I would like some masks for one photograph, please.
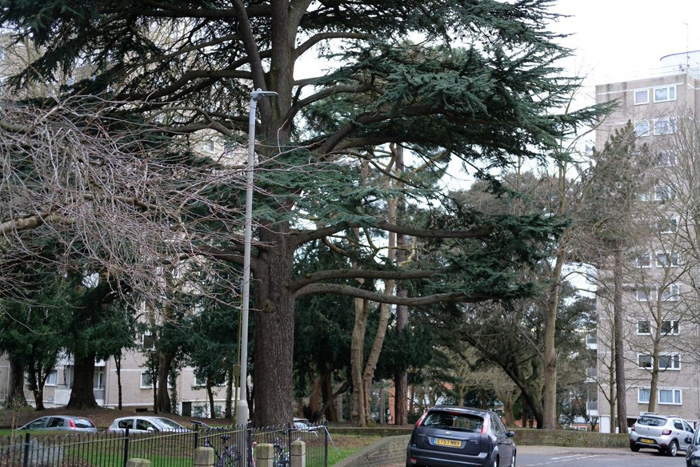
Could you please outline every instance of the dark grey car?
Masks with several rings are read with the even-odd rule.
[[[506,429],[498,414],[488,410],[450,406],[437,406],[430,409],[416,424],[411,436],[407,450],[406,467],[422,466],[427,467],[469,466],[497,467],[515,466],[516,456],[516,446],[513,439],[514,433]]]
[[[50,430],[73,431],[97,433],[98,431],[94,423],[89,418],[74,416],[45,416],[32,421],[19,428],[23,430]]]

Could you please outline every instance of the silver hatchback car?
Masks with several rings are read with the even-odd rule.
[[[670,456],[676,456],[679,450],[686,451],[693,437],[694,430],[688,422],[675,415],[661,415],[654,413],[643,413],[631,428],[629,434],[630,449],[634,452],[638,452],[642,448],[650,448],[655,449]]]

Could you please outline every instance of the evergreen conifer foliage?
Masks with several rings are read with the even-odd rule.
[[[233,140],[246,140],[251,89],[275,90],[277,97],[259,101],[258,144],[259,168],[255,219],[257,236],[253,260],[255,323],[255,422],[261,425],[291,421],[294,304],[296,297],[309,294],[336,293],[415,306],[443,301],[476,301],[532,293],[527,283],[512,287],[518,262],[538,259],[537,249],[557,229],[556,221],[537,217],[452,215],[462,211],[436,208],[445,197],[434,183],[452,158],[459,158],[487,178],[517,157],[542,157],[556,140],[596,115],[595,108],[560,116],[552,113],[577,84],[572,80],[557,77],[554,62],[567,53],[545,27],[555,17],[547,11],[550,0],[495,1],[491,0],[372,0],[368,1],[236,0],[95,0],[88,5],[76,0],[1,0],[0,21],[18,41],[31,40],[40,55],[11,80],[14,85],[58,79],[64,72],[87,76],[65,90],[69,93],[108,93],[118,105],[114,111],[158,124],[166,136],[212,129]],[[417,213],[391,226],[381,208],[382,200],[394,195],[378,186],[358,184],[361,162],[382,156],[381,146],[391,143],[402,145],[416,155],[414,165],[404,171],[406,192],[425,206],[430,198],[433,212]],[[403,270],[382,262],[353,236],[354,229],[362,227],[378,237],[388,231],[431,240],[431,248],[450,247],[449,260],[419,262]],[[352,259],[345,268],[294,275],[295,252],[306,243],[321,239],[337,244],[335,251]],[[349,279],[391,280],[432,280],[429,295],[393,299]],[[328,68],[309,78],[297,78],[303,57],[320,53],[329,58]],[[237,235],[209,250],[220,258],[241,262]],[[466,276],[454,272],[474,271],[477,286]],[[350,264],[363,264],[362,271],[352,270]],[[454,247],[460,238],[472,240]]]

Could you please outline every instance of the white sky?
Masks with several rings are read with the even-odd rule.
[[[662,56],[687,51],[700,50],[700,0],[559,0],[550,10],[570,17],[561,19],[550,28],[556,32],[573,34],[562,44],[574,50],[575,56],[567,62],[567,71],[578,76],[585,77],[583,93],[591,97],[587,104],[593,104],[593,87],[598,84],[651,76],[660,73],[659,61]]]

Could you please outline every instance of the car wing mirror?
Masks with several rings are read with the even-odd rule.
[[[510,430],[506,432],[506,436],[510,438],[513,438],[515,436],[515,432]]]

